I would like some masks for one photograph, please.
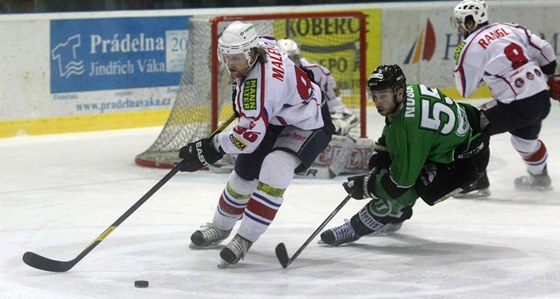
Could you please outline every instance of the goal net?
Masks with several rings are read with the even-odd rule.
[[[188,19],[188,42],[184,67],[176,98],[168,119],[160,134],[148,149],[135,157],[136,164],[149,167],[172,168],[175,163],[180,161],[178,154],[180,148],[191,142],[208,136],[217,126],[220,121],[226,119],[233,113],[231,99],[231,77],[217,59],[217,42],[220,34],[232,21],[239,20],[252,23],[260,35],[271,35],[278,39],[288,38],[298,42],[302,56],[311,62],[326,66],[336,79],[344,104],[360,118],[360,125],[350,133],[356,137],[366,137],[366,86],[365,59],[366,43],[365,39],[366,29],[365,15],[359,12],[328,12],[326,13],[305,13],[227,16],[193,16]]]

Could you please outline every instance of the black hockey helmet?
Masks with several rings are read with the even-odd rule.
[[[399,66],[395,64],[396,65],[381,65],[375,69],[368,79],[368,87],[371,92],[391,88],[395,96],[400,88],[405,88],[406,84],[406,79],[404,74]]]

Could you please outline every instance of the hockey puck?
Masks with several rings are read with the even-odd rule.
[[[145,280],[136,280],[134,284],[136,288],[147,288],[149,286],[149,282]]]

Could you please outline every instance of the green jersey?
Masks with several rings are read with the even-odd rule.
[[[400,111],[395,115],[386,116],[386,124],[383,131],[389,153],[392,161],[390,167],[390,177],[399,188],[407,188],[414,185],[426,161],[447,164],[454,161],[455,150],[469,142],[473,131],[468,121],[466,109],[475,109],[474,107],[457,103],[437,89],[418,84],[413,84],[406,87],[406,99]]]

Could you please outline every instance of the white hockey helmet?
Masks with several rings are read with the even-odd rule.
[[[488,6],[484,0],[464,0],[455,6],[453,13],[452,22],[451,22],[454,27],[462,25],[463,27],[465,21],[467,17],[472,16],[474,21],[477,26],[484,23],[488,22],[488,16],[487,12]]]
[[[296,55],[300,55],[300,50],[298,44],[294,41],[290,39],[281,39],[277,41],[279,47],[282,53],[286,53],[290,56]]]
[[[250,53],[252,48],[258,47],[259,40],[258,35],[252,23],[244,23],[240,21],[235,21],[228,25],[218,40],[218,57],[220,61],[224,61],[222,54],[245,54],[245,57],[251,65],[251,57]]]

